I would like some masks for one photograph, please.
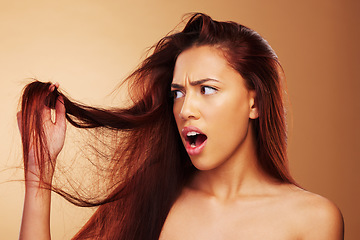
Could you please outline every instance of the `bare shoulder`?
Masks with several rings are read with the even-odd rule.
[[[299,233],[302,237],[301,239],[308,240],[306,239],[331,240],[339,240],[343,239],[344,231],[344,224],[342,215],[338,207],[334,203],[327,199],[321,196],[301,189],[296,187],[294,190],[294,194],[292,200],[292,205],[295,209],[295,220],[299,228]]]

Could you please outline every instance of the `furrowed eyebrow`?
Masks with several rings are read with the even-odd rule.
[[[193,81],[191,81],[190,84],[191,86],[195,86],[200,85],[206,82],[210,81],[219,82],[218,80],[210,78],[206,78],[204,79]],[[181,89],[185,87],[179,84],[173,83],[172,82],[171,87],[174,88]]]
[[[182,85],[173,83],[171,84],[171,88],[180,89],[184,88]]]

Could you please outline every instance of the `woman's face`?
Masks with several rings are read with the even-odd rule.
[[[173,111],[182,140],[194,166],[200,170],[208,170],[213,169],[244,152],[244,148],[247,144],[250,118],[257,118],[257,110],[254,106],[255,93],[246,88],[244,80],[239,73],[229,66],[221,50],[210,46],[202,46],[200,47],[194,47],[183,52],[179,56],[176,62],[172,86],[172,92],[174,96],[174,104]]]

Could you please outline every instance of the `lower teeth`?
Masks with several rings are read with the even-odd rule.
[[[193,142],[191,145],[192,148],[195,148],[196,146],[195,142],[194,144]]]

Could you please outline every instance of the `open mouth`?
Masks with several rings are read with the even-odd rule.
[[[198,132],[192,131],[191,131],[186,134],[186,139],[185,137],[186,142],[188,142],[191,148],[195,148],[202,145],[207,139],[207,136],[204,134]]]
[[[183,128],[181,132],[183,139],[185,143],[184,144],[187,152],[190,156],[194,156],[198,155],[203,152],[207,143],[208,138],[206,134],[204,134],[201,130],[194,126],[188,126]]]

